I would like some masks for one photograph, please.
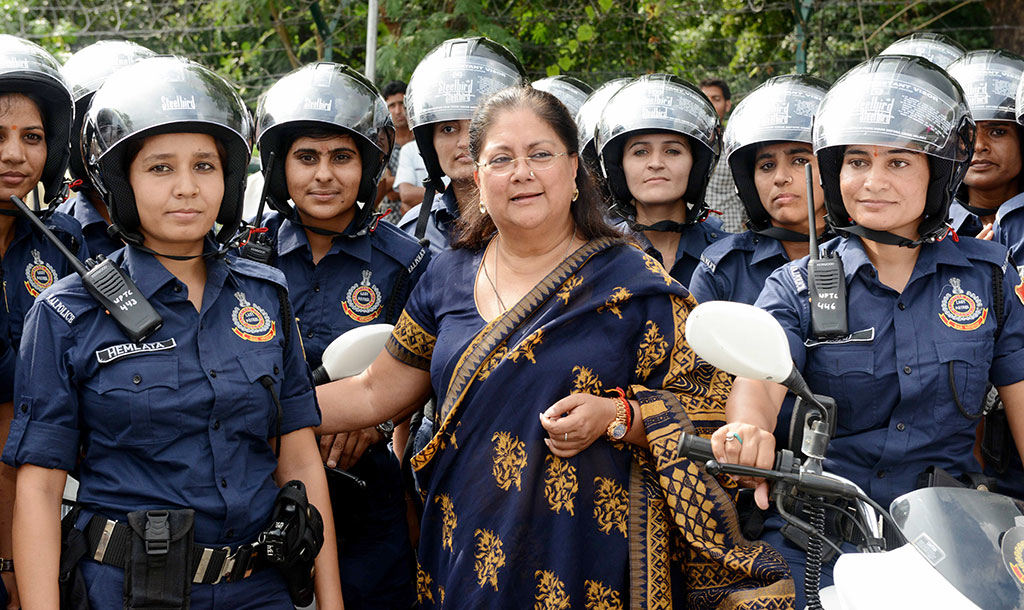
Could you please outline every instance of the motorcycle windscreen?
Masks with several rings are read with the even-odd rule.
[[[1006,496],[969,489],[935,487],[917,490],[896,498],[890,508],[890,513],[905,537],[944,578],[973,603],[987,610],[1024,610],[1024,504]]]

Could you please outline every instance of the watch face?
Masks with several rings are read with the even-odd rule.
[[[378,425],[377,427],[379,431],[383,434],[389,434],[393,432],[394,426],[393,422],[390,420],[385,422]]]
[[[627,429],[624,423],[618,423],[612,430],[611,437],[616,440],[621,440],[626,435]]]

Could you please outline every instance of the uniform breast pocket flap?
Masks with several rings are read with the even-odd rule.
[[[280,400],[283,376],[282,365],[282,354],[280,348],[270,348],[257,350],[238,355],[237,358],[246,379],[248,386],[246,393],[247,401],[243,408],[247,430],[265,439],[271,432],[272,424],[277,415],[277,408],[273,399],[275,393]],[[271,378],[273,393],[264,384],[263,377]]]
[[[127,409],[127,425],[114,432],[119,442],[126,445],[143,445],[170,442],[182,434],[182,406],[179,394],[179,360],[176,354],[151,354],[129,358],[100,368],[94,387],[98,393],[109,396],[115,402],[114,409]],[[114,414],[111,425],[122,418]]]
[[[939,379],[946,380],[946,388],[941,388],[940,392],[955,392],[963,410],[972,415],[980,413],[987,386],[992,357],[993,344],[988,340],[976,340],[974,341],[939,341],[935,343],[940,366]],[[934,400],[934,406],[938,420],[962,425],[964,418],[958,409],[950,413],[949,406],[955,407],[955,399],[951,397],[946,400]]]
[[[878,397],[885,394],[875,374],[875,355],[870,345],[825,345],[808,350],[806,376],[811,387],[819,394],[823,391],[836,400],[839,407],[837,425],[842,430],[851,432],[876,427],[885,415],[885,411],[878,403]]]

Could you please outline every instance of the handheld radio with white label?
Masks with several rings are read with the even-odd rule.
[[[83,264],[46,226],[18,196],[11,196],[11,200],[21,213],[50,241],[54,244],[76,272],[81,276],[83,284],[88,291],[102,306],[133,342],[140,343],[157,331],[163,324],[162,318],[148,302],[128,275],[110,260],[98,254],[95,259],[90,258]]]
[[[811,335],[818,339],[842,337],[848,334],[846,285],[842,262],[838,254],[834,252],[821,257],[818,250],[816,221],[813,188],[812,166],[808,163],[805,167],[809,221],[809,240],[808,285],[811,307]]]
[[[268,191],[270,180],[265,178],[256,215],[252,222],[246,242],[241,249],[241,256],[248,259],[268,265],[274,250],[274,242],[266,228],[261,226],[263,213]],[[272,176],[275,152],[270,151],[264,177]]]

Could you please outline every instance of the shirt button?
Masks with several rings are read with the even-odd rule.
[[[222,488],[226,488],[227,487],[227,483],[226,479],[222,478],[220,482],[220,484]]]
[[[885,471],[883,470],[879,470],[876,474],[877,478],[881,479],[885,477]]]
[[[905,430],[906,427],[904,423],[901,422],[897,424],[896,429],[901,432]]]
[[[319,284],[314,284],[313,288],[314,292],[320,292],[320,288]]]
[[[137,374],[135,374],[132,379],[133,384],[137,385],[141,383],[142,379],[141,375]]]
[[[176,283],[173,287],[173,292],[178,293],[182,292],[182,287],[181,285]]]
[[[273,371],[275,375],[280,374],[280,370],[278,366],[276,364],[273,369]]]
[[[312,331],[308,331],[306,337],[312,339],[314,336],[314,332]]]
[[[214,370],[212,368],[209,372],[209,374],[212,378],[216,378],[217,376],[217,372]]]
[[[902,371],[906,374],[911,374],[912,370],[913,369],[909,366],[905,366]]]
[[[906,309],[906,307],[905,303],[901,302],[899,302],[898,305],[898,307],[901,311]]]
[[[219,420],[215,420],[215,421],[212,426],[214,430],[219,430],[221,423],[220,424]]]
[[[226,532],[227,539],[228,538],[233,538],[235,535],[235,533],[233,529],[229,528]]]
[[[27,405],[23,404],[21,404],[20,407],[21,412],[23,413],[27,413],[28,409]]]

